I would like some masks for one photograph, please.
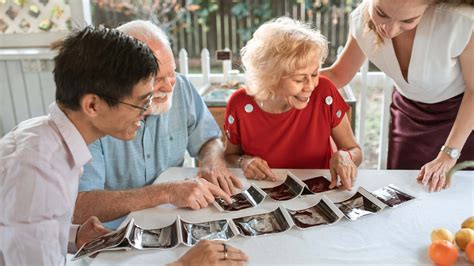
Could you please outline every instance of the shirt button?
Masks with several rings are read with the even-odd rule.
[[[151,155],[149,154],[146,155],[147,159],[150,159]]]
[[[170,136],[169,139],[171,141],[173,141],[173,136]]]

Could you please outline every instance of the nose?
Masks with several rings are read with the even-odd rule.
[[[390,38],[395,37],[399,29],[398,25],[396,23],[390,22],[392,23],[384,24],[383,27],[385,32]]]
[[[308,79],[307,78],[308,82],[306,82],[304,87],[304,91],[311,92],[312,92],[317,84],[319,79],[315,79],[312,77]]]

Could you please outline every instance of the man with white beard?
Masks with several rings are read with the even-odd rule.
[[[84,172],[81,178],[74,216],[74,222],[81,222],[91,215],[97,216],[101,221],[114,221],[105,225],[113,229],[116,228],[128,213],[139,210],[169,203],[179,207],[198,209],[206,207],[213,201],[215,196],[221,196],[230,201],[230,195],[243,186],[226,166],[223,157],[223,145],[220,139],[220,129],[193,85],[183,76],[175,72],[176,66],[168,38],[161,29],[150,22],[137,20],[120,26],[119,30],[147,44],[155,54],[160,64],[160,69],[155,79],[152,109],[151,115],[146,116],[133,141],[123,141],[110,137],[105,137],[88,146],[94,160],[84,167]],[[201,164],[199,175],[201,179],[197,182],[189,180],[170,183],[153,184],[157,177],[169,167],[182,166],[186,149],[190,155],[199,159]]]

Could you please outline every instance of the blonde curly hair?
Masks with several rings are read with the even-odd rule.
[[[246,75],[245,87],[247,94],[254,96],[257,100],[265,100],[274,97],[274,90],[278,85],[281,78],[287,76],[297,70],[305,67],[316,59],[322,64],[328,55],[328,43],[326,39],[319,31],[314,29],[308,24],[286,17],[281,17],[265,23],[257,29],[253,36],[241,50],[241,59]]]

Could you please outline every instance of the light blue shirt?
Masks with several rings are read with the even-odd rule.
[[[134,140],[124,141],[108,136],[104,137],[88,146],[94,160],[84,167],[84,172],[80,180],[79,187],[79,192],[95,190],[123,190],[142,187],[153,183],[159,175],[169,167],[182,166],[186,149],[193,158],[197,156],[203,144],[212,139],[220,137],[220,130],[216,122],[193,85],[183,76],[178,73],[174,90],[171,110],[158,116],[150,115],[145,118],[145,123],[140,127]],[[120,224],[118,222],[107,226],[114,228]]]

